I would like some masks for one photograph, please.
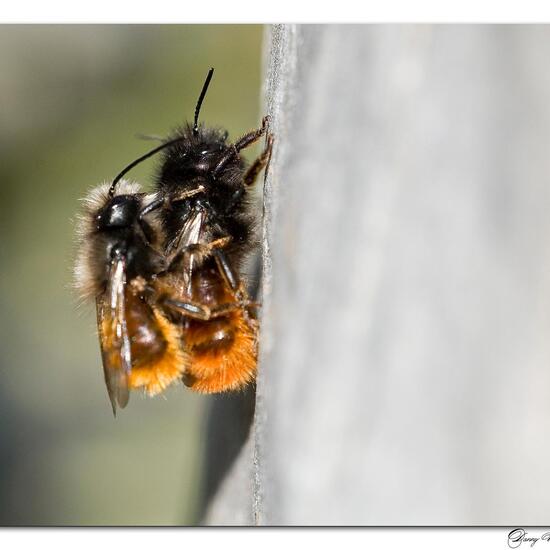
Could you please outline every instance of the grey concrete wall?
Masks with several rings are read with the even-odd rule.
[[[464,524],[548,524],[550,515],[550,27],[540,26],[330,26],[277,26],[267,31],[266,101],[277,143],[265,189],[264,284],[261,356],[254,424],[249,438],[211,502],[206,523],[413,525]]]

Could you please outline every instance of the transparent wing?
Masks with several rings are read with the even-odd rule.
[[[165,253],[168,259],[168,263],[171,263],[175,257],[189,247],[199,243],[204,221],[204,211],[198,210],[188,217],[180,230],[172,241],[168,243]],[[181,270],[182,280],[182,289],[189,297],[191,294],[191,283],[195,260],[194,254],[189,253],[182,256]]]
[[[172,240],[168,244],[166,247],[165,253],[168,257],[175,256],[187,247],[199,243],[205,215],[203,210],[197,210],[190,215],[185,221],[180,229]]]
[[[120,258],[113,261],[111,265],[106,293],[97,299],[96,303],[97,309],[97,318],[105,380],[114,415],[118,406],[123,409],[129,401],[128,378],[131,368],[130,341],[127,330],[125,297],[126,277],[125,258]]]

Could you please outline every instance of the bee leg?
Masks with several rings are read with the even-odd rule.
[[[260,139],[268,130],[269,116],[265,116],[262,120],[262,125],[259,129],[251,131],[238,140],[227,152],[218,163],[211,173],[211,177],[215,180],[227,163],[243,149],[251,145]]]
[[[214,249],[221,249],[228,245],[232,239],[231,235],[226,237],[219,238],[206,244],[201,243],[190,245],[183,250],[188,251],[196,251],[201,253],[205,255],[210,255]]]
[[[235,311],[239,310],[243,313],[246,323],[253,329],[257,327],[257,322],[249,316],[248,310],[252,308],[259,308],[261,304],[247,300],[243,302],[230,302],[216,306],[211,311],[211,318],[215,318],[227,315]]]
[[[225,316],[241,308],[240,303],[232,302],[217,305],[213,308],[196,302],[169,299],[165,299],[161,302],[169,308],[189,317],[202,321],[208,321],[215,318]]]
[[[140,210],[138,218],[141,223],[147,214],[164,206],[168,202],[167,197],[163,196],[154,200],[142,209]],[[203,185],[198,185],[197,187],[189,190],[184,191],[178,195],[171,200],[183,200],[204,192],[205,188]]]
[[[164,299],[162,302],[165,306],[182,314],[197,320],[206,321],[211,318],[211,309],[207,306],[194,302],[169,299]]]
[[[225,253],[221,248],[213,248],[213,254],[219,271],[229,289],[235,294],[239,291],[242,286],[240,282]]]
[[[248,312],[248,308],[253,307],[259,307],[259,304],[254,302],[250,302],[248,294],[244,286],[240,280],[237,274],[231,265],[223,249],[219,248],[214,248],[213,254],[219,271],[223,278],[225,283],[232,293],[236,301],[236,303],[242,310],[246,320],[249,325],[253,324]]]
[[[253,163],[249,168],[245,174],[244,179],[244,183],[246,187],[253,185],[261,170],[265,167],[267,172],[271,156],[274,139],[272,134],[267,135],[267,141],[266,146],[264,150],[261,154]]]
[[[246,134],[235,144],[235,148],[238,152],[247,147],[251,145],[260,139],[263,135],[267,133],[269,121],[269,116],[265,116],[262,120],[262,126],[258,129],[250,132]]]

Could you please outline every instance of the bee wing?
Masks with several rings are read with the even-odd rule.
[[[172,241],[167,245],[165,253],[170,264],[177,255],[188,247],[199,243],[204,222],[205,216],[203,210],[198,210],[188,217],[181,229]],[[188,295],[191,296],[191,280],[195,262],[195,258],[193,254],[184,254],[182,260],[182,278],[183,288]]]
[[[168,257],[176,255],[187,247],[199,243],[204,221],[205,215],[202,210],[197,210],[192,213],[185,221],[180,229],[172,240],[168,244],[166,247],[165,253]]]
[[[109,275],[106,293],[96,300],[98,326],[105,380],[114,415],[118,406],[123,409],[129,401],[128,378],[131,368],[130,341],[127,328],[125,300],[126,274],[125,261],[123,257],[112,262]]]

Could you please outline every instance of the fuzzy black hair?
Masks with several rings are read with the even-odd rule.
[[[208,212],[207,224],[210,235],[213,239],[228,236],[232,238],[228,253],[233,256],[246,252],[251,244],[255,220],[251,213],[251,206],[244,183],[246,161],[234,150],[234,146],[227,141],[227,132],[219,128],[207,128],[200,124],[195,133],[192,125],[188,124],[175,131],[168,140],[180,139],[162,152],[161,163],[155,179],[157,193],[166,198],[172,207],[162,210],[163,223],[168,239],[182,228],[182,223],[198,203]],[[193,197],[178,202],[178,195],[200,187],[204,188],[204,192]],[[226,162],[221,170],[214,176],[216,168],[224,158]]]

